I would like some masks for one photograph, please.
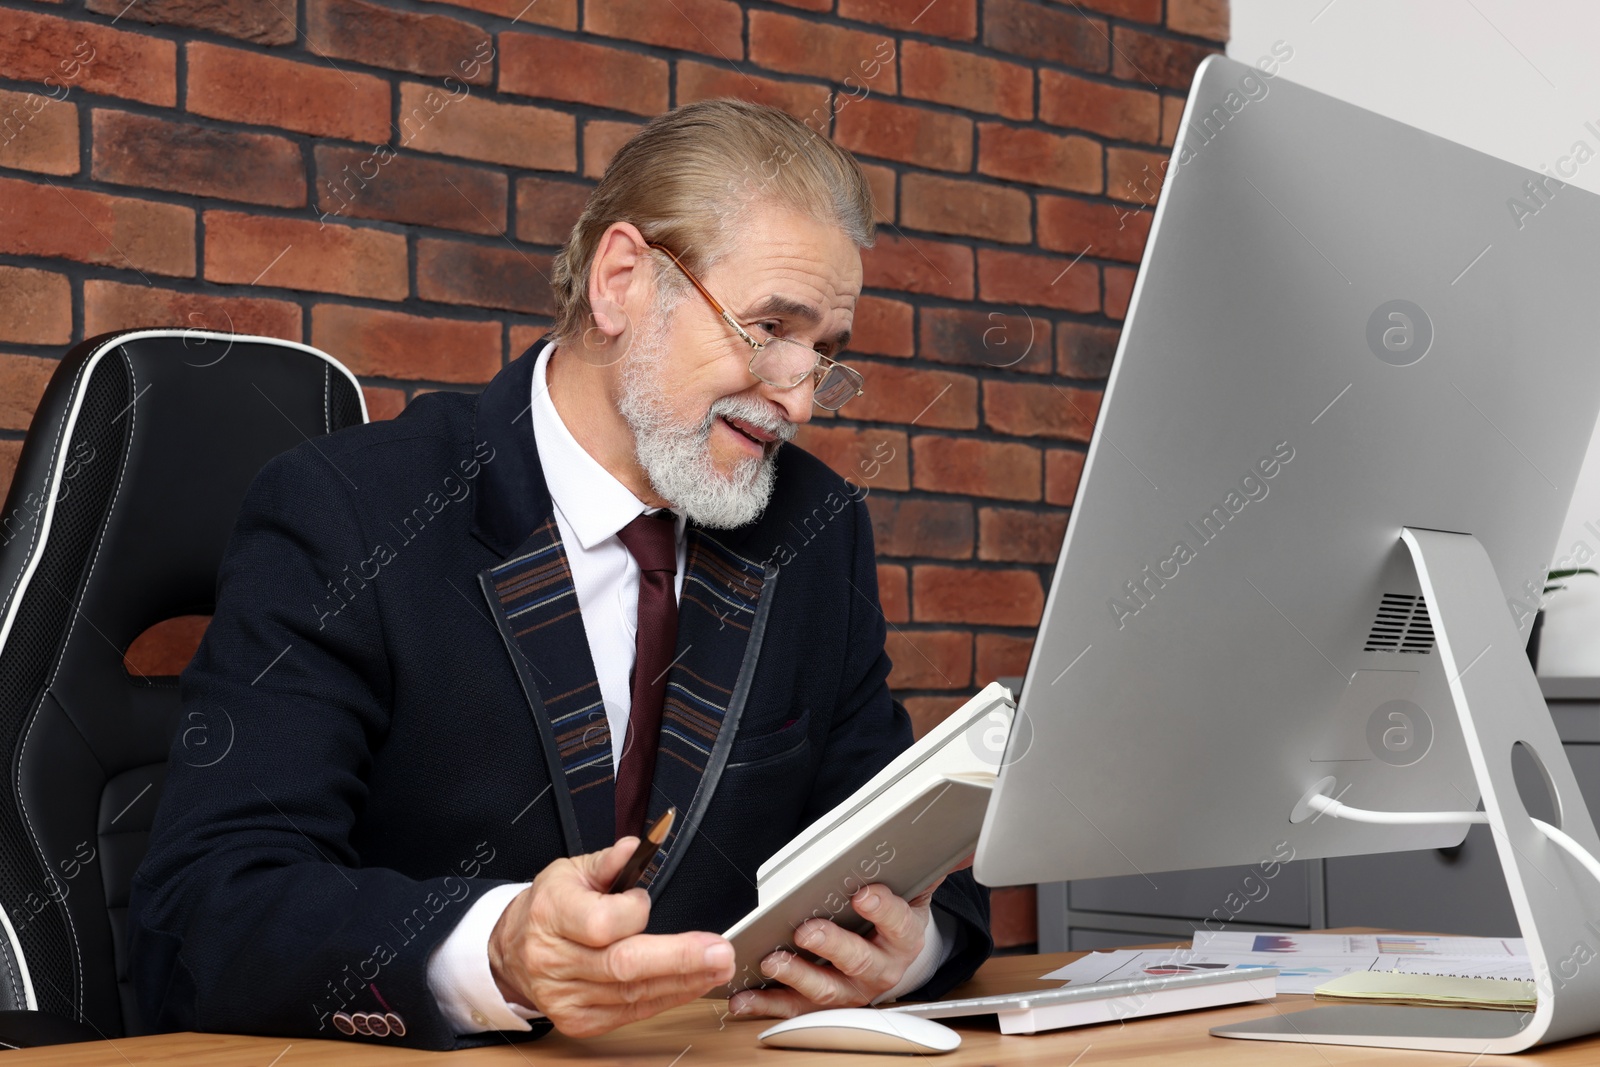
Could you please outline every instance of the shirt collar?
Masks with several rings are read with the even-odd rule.
[[[539,353],[532,377],[531,416],[536,445],[550,497],[585,552],[614,535],[640,514],[659,510],[645,505],[584,449],[567,428],[548,393],[547,366],[556,346],[553,340]],[[674,509],[676,539],[682,541],[686,519],[681,510]]]

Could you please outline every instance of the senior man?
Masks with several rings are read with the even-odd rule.
[[[789,442],[817,405],[834,411],[863,390],[861,375],[840,361],[863,279],[859,251],[873,239],[870,191],[850,154],[773,108],[726,100],[690,105],[652,120],[612,160],[555,264],[556,328],[474,395],[444,391],[418,397],[398,418],[306,443],[270,461],[251,486],[221,570],[216,614],[182,682],[186,718],[232,730],[225,757],[198,759],[176,738],[161,808],[129,902],[133,986],[149,1027],[337,1037],[446,1050],[560,1031],[592,1036],[701,996],[733,979],[732,947],[718,934],[755,905],[757,866],[911,743],[909,717],[892,698],[865,493]],[[819,918],[800,927],[796,942],[822,962],[774,953],[762,968],[783,984],[735,994],[732,1016],[772,1016],[942,992],[970,975],[991,949],[986,894],[962,871],[913,901],[869,885],[850,904],[874,926],[866,937]],[[672,805],[679,818],[635,889],[607,894],[645,826]]]

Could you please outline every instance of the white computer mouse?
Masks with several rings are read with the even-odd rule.
[[[758,1039],[766,1046],[799,1049],[852,1052],[926,1054],[952,1052],[961,1045],[961,1037],[956,1031],[938,1022],[897,1012],[885,1012],[870,1008],[846,1008],[811,1012],[780,1022],[761,1033]]]

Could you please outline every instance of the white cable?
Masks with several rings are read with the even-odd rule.
[[[1419,825],[1461,823],[1488,823],[1487,812],[1384,812],[1351,807],[1328,796],[1319,794],[1309,798],[1307,805],[1314,811],[1354,822],[1384,825]],[[1600,883],[1600,861],[1568,834],[1556,827],[1539,819],[1530,817],[1533,824],[1548,840],[1560,847],[1581,864],[1596,881]]]
[[[1319,794],[1309,798],[1308,805],[1312,810],[1338,818],[1354,822],[1388,825],[1430,825],[1456,823],[1484,823],[1488,821],[1486,812],[1385,812],[1351,807],[1325,795]]]

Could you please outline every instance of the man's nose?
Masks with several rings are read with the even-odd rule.
[[[810,421],[813,411],[814,377],[808,375],[806,379],[796,386],[785,389],[763,382],[758,386],[758,395],[781,408],[786,419],[797,425],[802,425]]]

